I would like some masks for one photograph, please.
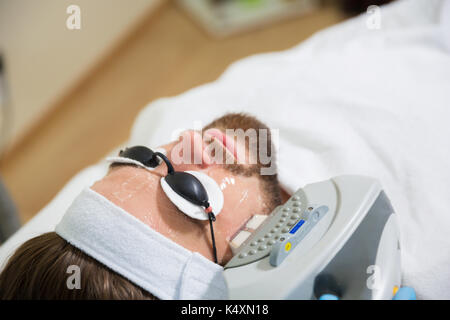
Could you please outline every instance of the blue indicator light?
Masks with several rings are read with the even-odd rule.
[[[293,234],[304,224],[305,220],[301,219],[303,220],[301,220],[288,232],[291,234]]]

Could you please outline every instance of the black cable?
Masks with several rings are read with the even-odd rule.
[[[214,260],[215,263],[218,263],[217,254],[217,250],[216,246],[214,233],[213,224],[212,222],[216,220],[216,218],[210,206],[209,202],[206,199],[202,204],[205,208],[205,210],[208,214],[209,221],[211,234],[212,241],[212,245]],[[175,171],[169,159],[163,154],[159,152],[155,152],[154,155],[159,156],[166,164],[168,168],[168,175],[172,175]],[[188,201],[192,202],[192,199]]]
[[[213,221],[216,221],[216,218],[208,201],[205,201],[203,204],[204,208],[205,206],[205,211],[207,212],[209,220],[210,228],[211,233],[212,245],[214,260],[215,263],[218,263],[217,255],[217,251],[213,226]]]
[[[215,263],[218,263],[217,255],[217,251],[215,241],[214,231],[213,228],[213,224],[212,222],[216,220],[215,215],[211,212],[208,213],[210,228],[211,232],[212,244],[214,260]]]
[[[173,174],[175,171],[169,159],[163,154],[159,152],[155,152],[154,154],[160,157],[166,164],[168,168],[168,174]]]

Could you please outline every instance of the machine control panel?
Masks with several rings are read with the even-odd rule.
[[[278,240],[274,245],[271,251],[270,256],[270,264],[275,267],[281,264],[284,260],[292,251],[305,237],[322,218],[328,211],[328,207],[323,205],[321,206],[312,206],[308,207],[304,214],[304,217],[297,222],[287,233],[281,234]]]
[[[258,229],[253,232],[238,249],[238,250],[231,260],[225,265],[225,269],[245,265],[261,259],[270,255],[270,261],[273,266],[278,266],[314,227],[328,211],[328,207],[323,205],[317,205],[307,204],[307,199],[302,189],[298,189],[285,204],[276,208],[267,218]]]

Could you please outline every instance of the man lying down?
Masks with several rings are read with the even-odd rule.
[[[82,192],[73,202],[54,232],[46,233],[29,240],[19,247],[9,260],[0,276],[0,299],[222,299],[227,297],[226,287],[222,273],[223,267],[232,257],[230,242],[254,214],[268,214],[288,196],[280,187],[275,170],[268,170],[263,174],[264,169],[273,168],[273,149],[269,128],[253,117],[245,114],[227,114],[206,126],[201,132],[192,130],[184,131],[179,139],[156,149],[167,157],[168,162],[162,161],[154,168],[130,161],[120,161],[125,158],[113,158],[107,175]],[[173,201],[173,196],[165,188],[161,178],[167,176],[171,163],[175,172],[186,171],[196,174],[207,190],[214,219],[198,219],[201,214],[208,216],[205,211],[183,207],[183,203]],[[267,154],[272,160],[262,162],[253,150],[260,151],[262,138],[266,138]],[[228,132],[251,132],[258,134],[258,139],[241,139],[236,135],[232,138]],[[79,278],[69,278],[72,273],[79,274]],[[181,212],[180,208],[189,213]]]

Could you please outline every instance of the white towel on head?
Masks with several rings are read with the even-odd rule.
[[[147,225],[90,188],[86,188],[73,202],[55,229],[56,233],[66,240],[71,244],[140,287],[161,299],[227,299],[227,291],[222,267],[210,261],[198,253],[190,251],[181,246],[152,229]]]

